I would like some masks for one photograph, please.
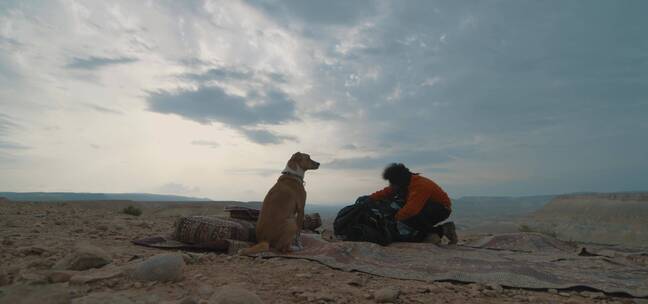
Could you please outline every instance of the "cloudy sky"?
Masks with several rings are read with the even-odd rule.
[[[581,191],[623,191],[648,190],[648,23],[648,1],[427,1],[284,1],[264,0],[234,1],[1,1],[0,7],[0,191],[155,192],[234,200],[261,200],[294,151],[307,152],[323,167],[306,175],[310,203],[347,202],[385,185],[379,174],[389,162],[402,162],[438,182],[453,197],[468,195],[513,195],[552,194]]]

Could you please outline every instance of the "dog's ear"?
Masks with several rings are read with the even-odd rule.
[[[299,152],[294,153],[288,162],[287,166],[292,169],[294,170],[298,170],[299,164],[301,157],[301,153]]]

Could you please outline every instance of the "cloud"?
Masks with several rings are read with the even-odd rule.
[[[195,140],[191,142],[192,145],[209,147],[210,148],[217,148],[221,145],[219,143],[214,141],[200,140]]]
[[[5,149],[18,150],[29,149],[29,147],[22,145],[14,143],[2,141],[0,139],[0,149]]]
[[[14,142],[8,139],[12,130],[19,128],[19,125],[13,121],[13,119],[9,115],[0,114],[0,150],[20,150],[29,149],[30,147]]]
[[[192,80],[200,82],[207,82],[213,80],[235,80],[248,79],[252,77],[253,73],[249,71],[244,70],[221,68],[212,68],[202,73],[188,73],[181,75],[181,78]]]
[[[202,86],[194,91],[183,91],[173,92],[161,91],[149,93],[147,100],[150,111],[165,114],[174,114],[190,120],[205,124],[216,122],[222,123],[233,129],[237,130],[252,142],[263,145],[272,144],[279,144],[286,141],[297,141],[297,137],[277,134],[267,130],[259,125],[274,125],[297,120],[295,102],[285,93],[275,90],[261,92],[251,91],[249,98],[228,93],[220,87],[214,86]]]
[[[448,163],[458,159],[474,157],[476,152],[474,147],[468,146],[463,147],[436,150],[402,151],[387,152],[377,156],[371,156],[344,158],[338,158],[322,166],[325,168],[351,170],[357,169],[361,170],[382,168],[391,163],[402,163],[414,170],[440,164]]]
[[[295,136],[278,135],[272,132],[265,130],[256,130],[242,129],[241,132],[250,140],[255,143],[263,145],[272,144],[279,144],[286,141],[299,141]]]
[[[121,115],[124,114],[123,112],[116,110],[108,108],[101,106],[88,103],[84,103],[84,106],[91,109],[104,113],[111,114],[117,114]]]
[[[287,75],[277,72],[270,72],[262,70],[255,70],[248,67],[225,67],[227,66],[213,67],[212,63],[199,61],[186,60],[181,62],[188,67],[208,67],[205,71],[201,72],[184,73],[179,76],[180,79],[188,80],[196,82],[201,85],[207,85],[210,81],[230,82],[242,82],[252,86],[256,85],[260,85],[265,88],[272,87],[277,84],[283,84],[287,83],[288,79]]]
[[[175,114],[187,119],[206,124],[214,122],[219,122],[235,128],[246,126],[254,126],[260,124],[277,124],[297,119],[294,101],[284,93],[277,91],[270,91],[254,100],[249,100],[245,97],[227,93],[220,87],[212,86],[210,87],[202,87],[192,91],[186,90],[175,92],[161,91],[149,93],[147,100],[150,111],[166,114]]]
[[[126,64],[136,62],[137,60],[136,58],[126,57],[115,57],[117,58],[99,57],[92,56],[85,58],[74,57],[69,63],[64,66],[69,69],[89,70],[93,70],[101,68],[107,66],[111,65]]]
[[[294,19],[304,22],[315,24],[319,26],[334,25],[344,25],[353,24],[363,17],[372,16],[376,11],[376,1],[361,0],[351,1],[339,0],[323,1],[306,1],[294,0],[284,1],[262,0],[248,0],[247,2],[255,6],[260,8],[273,17],[288,21]]]

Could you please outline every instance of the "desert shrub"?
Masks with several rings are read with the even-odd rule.
[[[142,210],[136,207],[132,206],[128,206],[121,211],[125,214],[127,214],[136,216],[140,216],[142,214]]]

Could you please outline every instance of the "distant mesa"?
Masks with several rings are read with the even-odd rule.
[[[211,199],[205,198],[199,198],[183,196],[141,193],[86,193],[64,192],[0,192],[0,198],[4,197],[6,199],[13,201],[47,202],[66,201],[124,201],[128,200],[133,201],[166,201],[170,202],[179,201],[195,202],[202,201],[211,201]]]
[[[648,244],[648,198],[648,192],[629,192],[625,193],[582,193],[557,196],[545,206],[530,216],[532,226],[542,231],[551,231],[561,238],[587,242],[611,244],[636,245],[643,245]]]

